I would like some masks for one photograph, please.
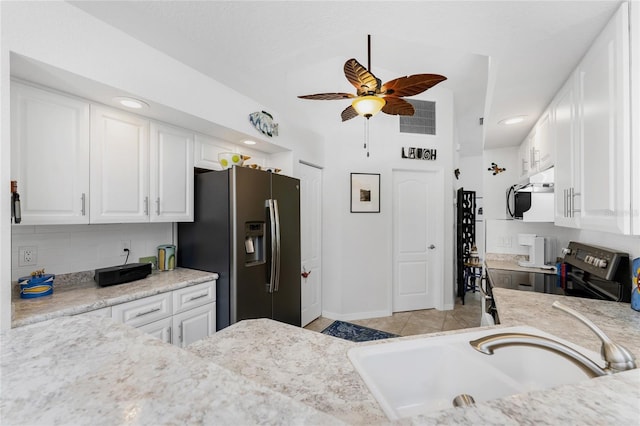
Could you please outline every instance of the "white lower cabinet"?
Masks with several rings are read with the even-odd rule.
[[[172,317],[168,317],[163,319],[162,319],[143,326],[137,327],[140,330],[148,334],[161,340],[166,343],[173,343],[172,336]]]
[[[177,314],[173,316],[172,343],[183,348],[197,341],[207,337],[215,333],[215,302]]]
[[[215,281],[210,281],[169,292],[163,293],[124,303],[111,307],[111,317],[116,321],[130,325],[164,341],[181,347],[185,347],[194,342],[214,334],[216,329]]]

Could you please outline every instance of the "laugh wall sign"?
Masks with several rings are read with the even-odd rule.
[[[402,147],[401,152],[401,158],[405,159],[428,160],[436,160],[436,149],[421,148],[413,147]]]

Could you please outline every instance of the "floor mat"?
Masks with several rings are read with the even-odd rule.
[[[359,342],[384,339],[396,337],[401,337],[398,335],[373,329],[342,321],[335,321],[321,332],[324,334],[329,335],[351,341],[355,342]]]

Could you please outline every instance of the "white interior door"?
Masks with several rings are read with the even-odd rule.
[[[434,308],[436,287],[442,276],[441,253],[444,241],[437,229],[442,227],[443,219],[437,212],[442,209],[444,196],[442,184],[438,172],[424,171],[408,171],[394,170],[393,175],[393,312]]]
[[[302,275],[301,282],[302,287],[301,296],[301,310],[302,326],[306,325],[321,315],[322,281],[321,271],[322,229],[321,219],[322,205],[322,169],[301,163],[300,167],[301,189],[301,270]]]

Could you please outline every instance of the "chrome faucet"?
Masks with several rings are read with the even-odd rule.
[[[612,372],[617,372],[629,370],[636,368],[635,357],[628,349],[621,345],[614,342],[599,328],[591,321],[578,312],[556,301],[552,305],[552,307],[559,309],[573,316],[584,324],[593,331],[602,342],[601,349],[601,355],[606,364],[606,369]]]
[[[579,313],[555,301],[552,306],[573,316],[582,322],[594,332],[602,342],[601,353],[606,365],[603,369],[590,359],[572,348],[559,342],[545,337],[523,333],[499,333],[485,336],[470,342],[471,346],[478,351],[488,355],[493,354],[494,349],[509,346],[532,346],[542,348],[557,353],[577,365],[587,374],[591,377],[596,377],[636,368],[635,359],[632,353],[621,345],[615,343],[591,321]]]

